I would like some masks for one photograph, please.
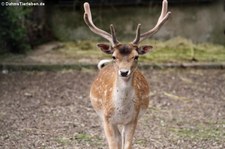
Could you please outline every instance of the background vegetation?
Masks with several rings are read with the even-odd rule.
[[[1,7],[0,12],[1,21],[0,26],[0,54],[7,53],[25,53],[29,57],[18,55],[7,54],[0,57],[0,61],[4,61],[8,62],[12,61],[16,62],[20,61],[31,62],[23,59],[31,59],[29,56],[32,55],[33,57],[37,50],[32,51],[32,49],[40,49],[35,47],[47,41],[58,40],[62,46],[58,46],[48,47],[48,53],[42,52],[44,54],[38,57],[44,58],[48,61],[50,56],[52,61],[62,59],[79,60],[83,58],[90,59],[100,59],[106,56],[99,51],[95,46],[97,42],[105,42],[102,38],[97,36],[90,31],[83,20],[83,9],[80,3],[78,8],[71,4],[64,6],[65,2],[62,0],[60,5],[59,1],[55,2],[45,1],[45,7]],[[209,5],[188,5],[184,7],[180,4],[178,7],[173,5],[169,8],[173,13],[173,15],[164,27],[156,34],[152,40],[147,40],[142,44],[149,44],[154,46],[154,50],[148,55],[143,56],[141,60],[147,62],[160,62],[201,61],[208,61],[212,62],[225,60],[225,56],[224,37],[222,29],[222,20],[218,23],[213,16],[222,12],[221,7],[213,3],[209,3]],[[145,31],[154,26],[160,12],[161,7],[158,3],[154,5],[117,7],[112,5],[100,5],[98,6],[92,5],[92,13],[95,24],[104,30],[109,31],[109,24],[113,23],[116,29],[118,38],[121,41],[128,42],[134,39],[137,22],[141,22],[142,26],[141,30]],[[181,7],[184,8],[181,14]],[[214,24],[207,24],[214,21]],[[34,2],[38,0],[31,0]]]
[[[0,6],[0,16],[1,20],[0,27],[0,52],[1,54],[6,53],[13,53],[18,54],[25,53],[33,49],[33,47],[40,44],[53,39],[50,31],[46,22],[44,22],[46,18],[43,17],[45,16],[40,14],[45,12],[44,11],[44,7],[19,6]],[[40,2],[40,0],[24,0],[21,2]],[[16,2],[14,1],[12,0],[12,2]]]
[[[25,17],[29,14],[30,10],[29,9],[25,9],[21,7],[16,8],[12,7],[1,7],[0,12],[1,23],[0,24],[0,51],[1,53],[5,52],[22,53],[31,49],[31,47],[27,37],[27,31],[25,25]]]

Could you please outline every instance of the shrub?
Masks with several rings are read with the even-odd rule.
[[[30,50],[30,45],[28,41],[26,28],[25,28],[24,24],[24,20],[25,16],[28,12],[27,10],[22,8],[23,7],[1,7],[0,12],[1,23],[0,24],[0,52],[2,53],[6,52],[19,53],[24,53],[29,50]]]

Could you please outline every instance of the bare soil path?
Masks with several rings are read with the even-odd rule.
[[[89,87],[96,74],[95,71],[61,71],[57,72],[13,72],[6,74],[0,74],[0,149],[7,149],[90,149],[103,149],[107,148],[106,142],[97,116],[91,106],[89,99]],[[225,149],[225,69],[210,69],[206,70],[196,69],[150,69],[143,71],[151,84],[151,97],[152,103],[147,112],[140,120],[136,131],[134,143],[134,149],[193,149],[197,148],[208,149]]]

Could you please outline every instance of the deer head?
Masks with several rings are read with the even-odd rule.
[[[167,0],[163,0],[161,14],[156,24],[153,28],[146,32],[141,34],[140,30],[141,24],[137,25],[136,33],[136,37],[135,38],[131,43],[127,44],[123,44],[121,43],[117,40],[115,30],[113,25],[111,23],[110,28],[110,33],[107,32],[95,26],[95,25],[92,20],[92,17],[90,8],[89,3],[85,2],[84,5],[84,9],[85,11],[84,16],[84,20],[86,24],[87,24],[91,31],[108,40],[111,44],[111,45],[101,43],[96,45],[103,51],[103,52],[108,54],[112,54],[112,58],[114,62],[115,66],[118,70],[119,77],[120,76],[126,78],[130,76],[135,68],[138,60],[138,56],[144,54],[148,52],[152,49],[152,46],[148,45],[139,46],[140,42],[148,38],[153,36],[162,26],[168,19],[171,13],[172,12],[167,12],[168,4]]]

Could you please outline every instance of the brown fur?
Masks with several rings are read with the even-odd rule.
[[[150,37],[155,34],[166,21],[172,12],[167,12],[168,4],[167,0],[163,0],[161,14],[154,28],[146,32],[141,34],[140,29],[141,24],[138,24],[136,32],[136,36],[134,40],[129,44],[122,44],[117,40],[114,27],[111,23],[110,28],[111,34],[110,34],[99,28],[95,26],[93,22],[90,7],[88,2],[84,3],[84,11],[85,9],[84,18],[85,22],[93,32],[101,36],[109,41],[112,45],[104,44],[96,44],[103,52],[108,54],[112,54],[113,61],[113,65],[109,65],[102,69],[93,83],[91,88],[90,95],[91,101],[94,108],[101,118],[108,143],[110,149],[132,149],[132,141],[137,124],[138,119],[143,113],[147,108],[149,104],[149,88],[148,84],[146,80],[142,74],[137,68],[138,55],[142,55],[148,53],[153,46],[148,45],[138,46],[141,41]],[[123,125],[122,138],[118,128],[118,124]],[[107,60],[102,61],[98,64],[98,68],[101,69],[103,64],[107,62]]]
[[[108,65],[101,69],[98,75],[94,81],[91,87],[90,95],[92,104],[96,112],[98,113],[102,120],[105,133],[110,149],[126,149],[132,149],[132,141],[133,137],[136,127],[138,119],[140,116],[140,111],[145,111],[149,104],[149,87],[148,83],[145,78],[142,74],[137,68],[137,63],[133,58],[137,53],[133,48],[128,55],[122,55],[118,49],[114,49],[114,54],[117,58],[113,64]],[[114,118],[116,118],[121,115],[116,115],[116,111],[115,102],[114,96],[117,83],[119,79],[118,71],[121,67],[124,68],[130,68],[132,72],[130,76],[132,89],[133,88],[136,99],[127,99],[127,95],[123,98],[130,101],[134,108],[134,110],[125,112],[133,113],[131,120],[125,123],[126,119],[124,119],[124,123],[122,123],[124,126],[124,130],[123,134],[124,140],[121,136],[117,126],[118,124],[114,122]],[[131,92],[128,94],[132,94],[132,90]]]
[[[91,89],[91,97],[95,98],[91,98],[92,104],[95,110],[98,111],[104,111],[104,115],[108,118],[111,116],[114,110],[113,104],[111,100],[112,100],[112,96],[114,89],[116,77],[117,73],[113,65],[108,65],[101,70],[96,78],[93,83]],[[142,73],[137,69],[138,70],[134,71],[132,85],[134,86],[136,94],[138,99],[136,103],[136,107],[137,109],[142,108],[147,108],[149,103],[149,87],[148,83]],[[106,93],[108,94],[103,94]]]

